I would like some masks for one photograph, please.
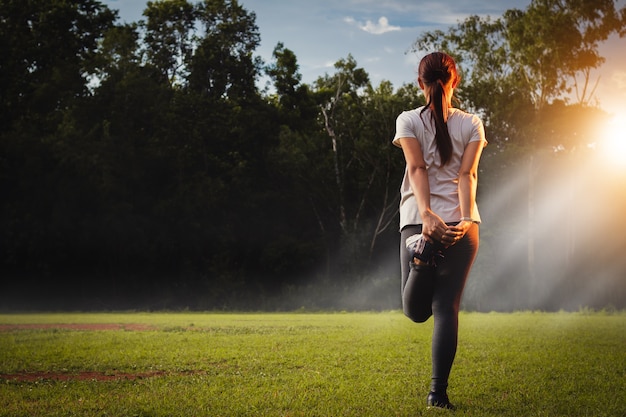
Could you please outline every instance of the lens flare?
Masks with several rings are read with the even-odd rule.
[[[609,166],[626,170],[626,114],[616,114],[607,123],[602,136],[599,140],[598,146],[603,158]]]

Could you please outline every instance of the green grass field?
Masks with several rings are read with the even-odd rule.
[[[234,314],[204,313],[0,314],[0,416],[409,416],[453,415],[458,416],[626,416],[626,313],[462,313],[459,347],[448,394],[457,407],[456,412],[425,408],[430,372],[430,339],[432,319],[424,325],[413,324],[399,312],[376,313],[309,313]],[[103,331],[105,323],[119,325]],[[92,330],[86,324],[100,325]]]

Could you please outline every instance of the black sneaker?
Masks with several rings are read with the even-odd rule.
[[[443,257],[441,244],[436,243],[432,243],[426,240],[422,234],[416,234],[407,238],[405,242],[407,249],[412,254],[412,263],[432,266],[436,266],[436,261],[438,257]]]
[[[434,392],[429,392],[427,399],[427,403],[428,407],[435,407],[452,410],[455,410],[455,405],[451,404],[446,393],[441,394]]]

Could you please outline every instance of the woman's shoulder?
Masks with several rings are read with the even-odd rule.
[[[456,108],[450,113],[448,120],[448,126],[460,133],[461,137],[469,138],[470,141],[479,140],[485,140],[484,127],[482,121],[478,115],[474,113],[470,113]]]
[[[420,121],[421,119],[421,112],[423,108],[424,107],[420,107],[413,109],[404,111],[397,116],[398,121],[402,121],[414,124]]]
[[[476,114],[465,111],[458,108],[449,108],[449,117],[452,116],[462,118],[470,118],[470,119],[479,117]]]
[[[408,110],[403,111],[399,116],[406,117],[419,117],[420,114],[423,108],[423,107],[424,106]]]
[[[451,108],[449,113],[448,120],[455,120],[459,123],[464,124],[469,121],[474,126],[482,125],[482,121],[478,115],[474,113],[470,113],[460,109],[456,108]]]

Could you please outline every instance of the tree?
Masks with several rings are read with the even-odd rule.
[[[55,272],[62,268],[68,275],[76,272],[81,258],[74,244],[81,233],[80,217],[90,202],[91,190],[82,170],[89,156],[90,145],[84,142],[78,147],[68,146],[67,137],[76,133],[74,113],[89,99],[91,92],[88,84],[97,73],[102,62],[98,56],[98,47],[105,34],[113,25],[116,15],[100,2],[91,0],[61,1],[20,1],[2,0],[0,4],[0,46],[3,56],[0,62],[0,152],[3,162],[0,173],[0,185],[7,197],[1,203],[0,229],[3,269],[9,275],[20,279],[15,285],[33,286],[39,280],[42,290],[54,295],[61,281]]]
[[[368,74],[358,66],[352,55],[335,63],[336,73],[318,78],[313,90],[318,104],[320,133],[309,138],[310,149],[321,148],[322,152],[306,157],[316,162],[310,162],[308,166],[314,176],[307,183],[313,184],[307,190],[313,194],[311,201],[317,217],[320,230],[324,234],[329,256],[333,259],[331,271],[349,281],[369,274],[378,249],[387,245],[389,236],[383,236],[389,230],[393,239],[397,236],[394,221],[397,217],[398,203],[398,188],[402,178],[404,167],[401,155],[391,144],[395,129],[395,118],[404,110],[416,107],[423,99],[416,86],[402,86],[396,93],[390,83],[382,82],[376,89],[370,85]],[[378,242],[382,236],[385,243],[379,247]]]
[[[276,62],[267,66],[266,72],[274,81],[274,85],[277,95],[281,100],[286,101],[290,100],[295,95],[300,84],[302,77],[298,70],[299,68],[295,54],[290,50],[284,47],[283,43],[279,42],[274,49],[273,56]],[[291,107],[290,103],[281,105]]]
[[[315,105],[312,99],[312,95],[307,85],[301,84],[302,75],[298,72],[299,68],[295,54],[290,50],[284,47],[283,43],[279,42],[273,51],[273,55],[275,62],[269,64],[265,70],[268,76],[273,80],[275,91],[270,97],[274,104],[277,108],[282,122],[292,128],[299,129],[312,126],[306,124],[314,120],[316,112]]]
[[[316,81],[317,93],[319,100],[319,108],[323,118],[323,125],[332,145],[332,150],[334,177],[336,188],[336,198],[338,213],[338,223],[343,233],[347,233],[358,224],[358,209],[354,219],[349,219],[346,207],[346,167],[350,167],[350,162],[353,156],[352,149],[352,142],[360,130],[358,124],[351,124],[361,115],[363,110],[360,104],[359,90],[369,86],[369,76],[362,68],[357,68],[357,63],[350,54],[347,59],[341,59],[335,63],[336,73],[332,76],[321,77]]]
[[[509,10],[499,19],[483,18],[471,16],[445,33],[441,31],[428,32],[418,38],[414,44],[414,52],[441,49],[454,55],[462,67],[464,78],[460,91],[460,95],[468,107],[483,114],[492,142],[502,144],[514,138],[517,144],[532,144],[538,130],[529,127],[538,126],[537,117],[541,117],[541,110],[555,100],[569,101],[574,87],[579,104],[589,104],[592,100],[593,88],[589,88],[591,71],[604,61],[597,51],[598,44],[614,32],[624,36],[626,28],[626,8],[616,10],[616,2],[611,0],[596,1],[590,0],[534,0],[525,11],[515,9]]]
[[[158,1],[148,1],[147,6],[143,13],[148,21],[142,24],[146,32],[144,41],[146,46],[147,58],[154,66],[160,70],[163,76],[171,85],[184,83],[186,76],[186,65],[194,48],[193,41],[196,19],[196,11],[193,5],[186,0],[160,0]]]
[[[204,26],[204,34],[199,38],[197,47],[190,62],[189,88],[217,100],[227,97],[233,101],[244,100],[248,98],[253,98],[258,94],[255,83],[260,70],[260,61],[253,56],[254,51],[261,41],[255,21],[256,15],[248,12],[235,0],[205,0],[197,5],[197,16],[199,23]]]
[[[600,66],[605,61],[597,52],[598,43],[605,40],[613,33],[619,33],[623,36],[626,30],[626,6],[620,11],[616,9],[616,0],[533,0],[525,12],[514,10],[507,11],[504,15],[506,26],[506,39],[510,47],[510,57],[515,64],[515,72],[522,76],[523,81],[529,89],[535,108],[541,109],[555,98],[560,98],[570,93],[572,87],[577,87],[579,74],[585,79],[583,88],[576,91],[580,105],[588,103],[592,94],[587,88],[591,70]]]
[[[95,73],[97,44],[107,29],[111,27],[117,15],[96,0],[78,0],[70,2],[59,0],[36,0],[27,2],[16,0],[1,0],[0,8],[0,47],[3,57],[0,61],[0,124],[3,130],[22,119],[21,125],[25,127],[43,123],[48,125],[48,129],[54,129],[63,110],[70,106],[75,97],[87,94],[87,80]]]
[[[402,111],[413,109],[425,104],[424,95],[419,91],[418,84],[404,85],[395,92],[391,83],[384,81],[376,88],[368,87],[364,95],[363,128],[359,139],[355,147],[355,158],[364,171],[368,173],[368,188],[363,194],[360,205],[366,208],[365,213],[372,219],[368,227],[370,234],[369,253],[371,257],[379,237],[390,228],[396,231],[399,206],[399,185],[402,179],[404,171],[404,165],[400,150],[389,144],[395,133],[395,120]]]
[[[98,78],[101,80],[128,72],[131,72],[142,66],[142,55],[140,51],[138,25],[135,23],[111,27],[105,34],[104,38],[101,43],[98,55]]]

